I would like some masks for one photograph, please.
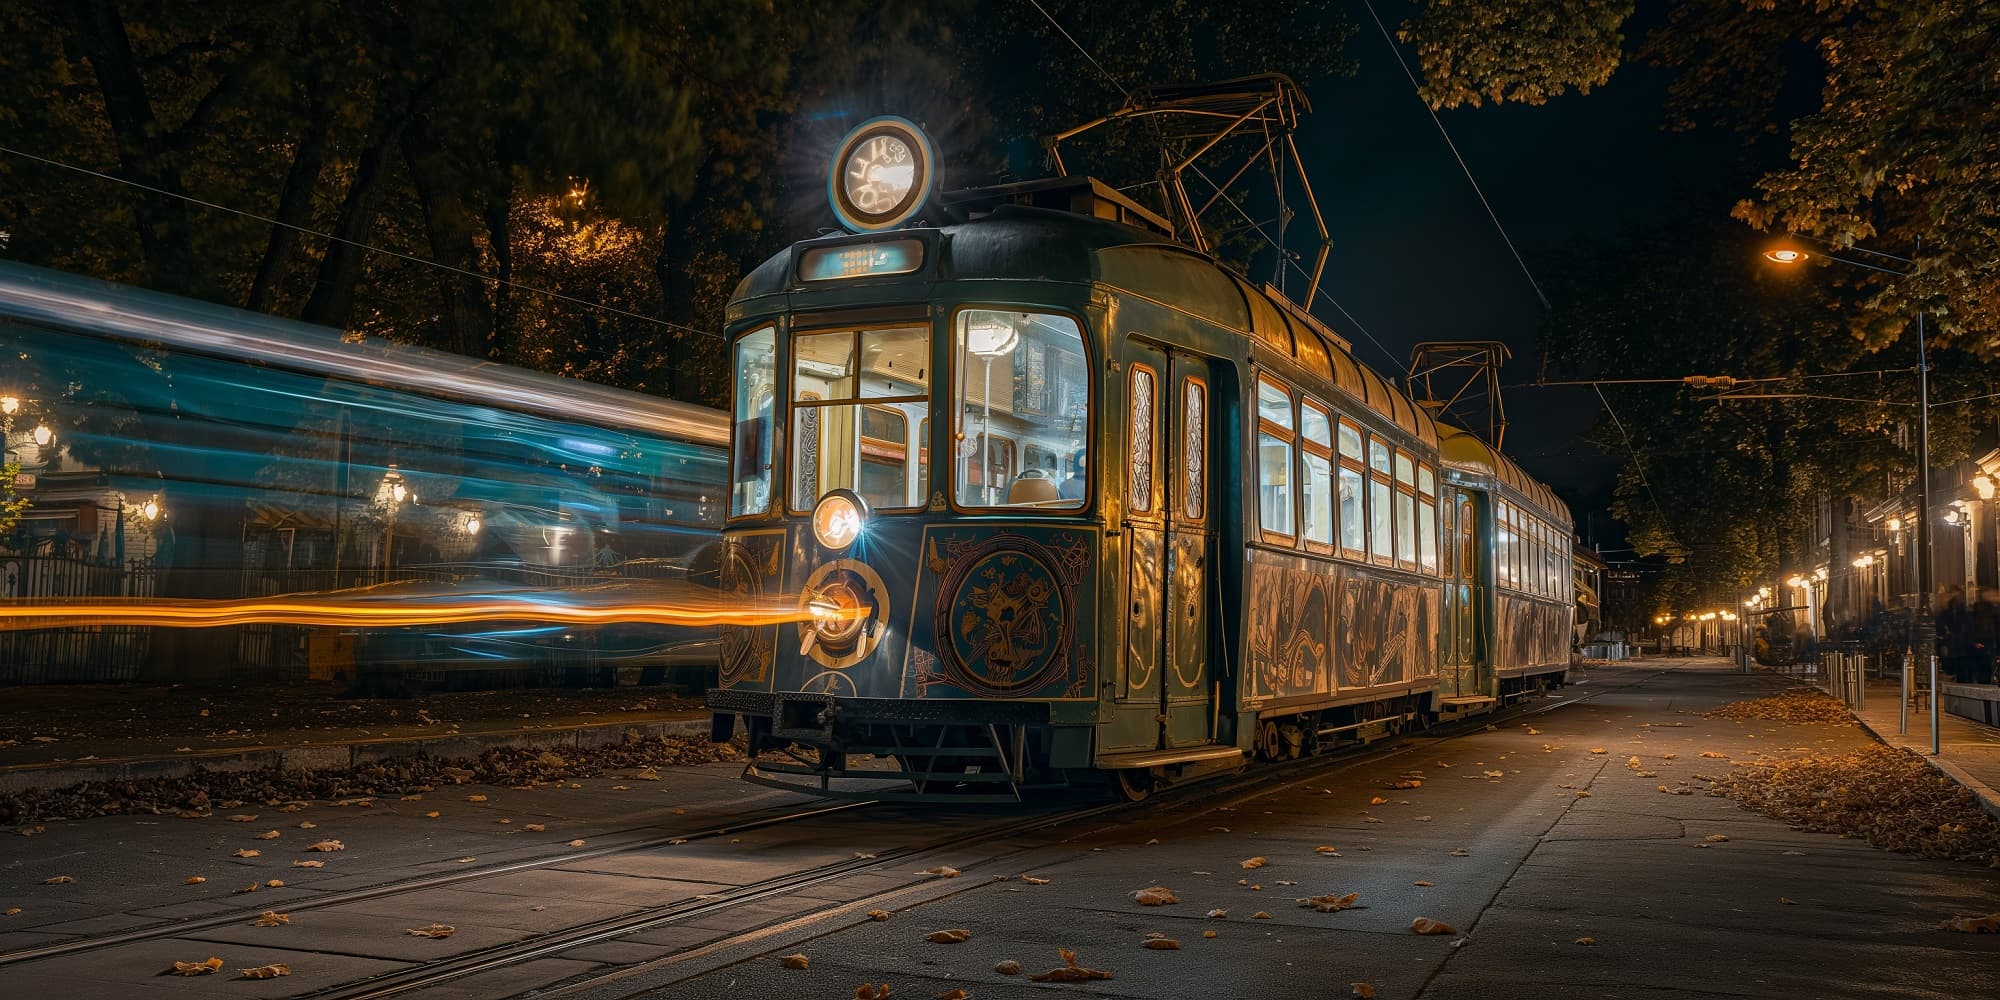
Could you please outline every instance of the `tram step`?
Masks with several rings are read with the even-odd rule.
[[[1462,711],[1496,703],[1498,699],[1491,696],[1452,696],[1441,699],[1440,704],[1448,710]]]
[[[1098,755],[1097,763],[1098,768],[1115,770],[1120,769],[1145,768],[1243,758],[1244,754],[1238,747],[1226,745],[1207,745],[1174,749],[1134,751]]]

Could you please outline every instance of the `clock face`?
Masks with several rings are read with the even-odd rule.
[[[934,157],[929,144],[915,126],[899,118],[877,118],[864,123],[849,134],[837,151],[829,178],[829,198],[843,225],[852,231],[873,231],[891,228],[909,220],[925,203],[933,177]]]
[[[849,201],[861,213],[871,216],[889,215],[908,198],[914,185],[917,166],[909,145],[903,139],[890,135],[880,135],[867,139],[849,158],[843,175]]]

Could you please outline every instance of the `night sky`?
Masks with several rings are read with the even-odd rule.
[[[1352,339],[1357,356],[1380,371],[1401,374],[1417,341],[1495,339],[1508,343],[1514,357],[1502,378],[1510,423],[1505,450],[1528,471],[1563,494],[1583,531],[1586,512],[1606,505],[1617,461],[1581,438],[1601,410],[1588,387],[1534,388],[1541,309],[1533,288],[1508,250],[1362,3],[1351,2],[1346,13],[1360,29],[1348,46],[1358,74],[1314,82],[1309,91],[1314,111],[1301,125],[1300,146],[1334,242],[1324,288],[1394,355],[1391,359],[1324,304],[1316,311]],[[1669,133],[1660,128],[1667,75],[1649,67],[1628,63],[1606,85],[1585,96],[1569,95],[1539,107],[1507,106],[1442,112],[1442,120],[1529,267],[1546,288],[1554,257],[1584,239],[1614,238],[1628,223],[1655,221],[1668,212],[1704,209],[1723,215],[1743,192],[1731,186],[1739,150],[1736,137],[1715,132]],[[1408,6],[1377,3],[1392,32]]]

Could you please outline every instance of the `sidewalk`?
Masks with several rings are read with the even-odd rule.
[[[1934,766],[1978,795],[1989,812],[2000,817],[2000,733],[1999,730],[1947,712],[1941,715],[1938,756],[1928,757],[1931,746],[1931,724],[1928,693],[1919,696],[1909,705],[1906,718],[1907,732],[1900,731],[1899,681],[1869,681],[1864,704],[1855,714],[1864,726],[1889,745],[1904,747],[1925,755]]]

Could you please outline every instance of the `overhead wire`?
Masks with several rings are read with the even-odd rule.
[[[1421,86],[1370,0],[1363,0],[1364,4],[1428,115],[1444,140],[1496,229],[1534,291],[1544,310],[1553,309],[1550,302],[1506,231],[1463,156],[1436,112],[1421,96]]]
[[[1658,500],[1647,475],[1643,456],[1638,452],[1622,422],[1599,386],[1593,385],[1601,404],[1619,432],[1632,459],[1633,466],[1649,499],[1670,541],[1683,550],[1690,549],[1678,537],[1663,507]]]
[[[286,229],[305,235],[439,269],[473,279],[602,311],[666,328],[722,340],[720,333],[680,324],[550,290],[447,264],[427,258],[334,235],[243,210],[6,146],[0,144],[0,152],[107,181]]]

